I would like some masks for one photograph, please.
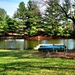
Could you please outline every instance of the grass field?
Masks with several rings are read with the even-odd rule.
[[[32,50],[22,50],[24,51],[20,50],[22,51],[18,50],[0,50],[0,75],[75,75],[75,60],[71,59],[56,58],[46,58],[42,57],[45,55],[40,53],[40,52]]]

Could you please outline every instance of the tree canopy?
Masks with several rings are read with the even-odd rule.
[[[0,15],[0,28],[2,29],[0,33],[5,33],[4,31],[5,29],[7,33],[11,32],[14,33],[18,33],[31,36],[40,35],[40,34],[43,35],[44,32],[44,35],[53,36],[74,36],[75,34],[75,8],[74,10],[75,6],[75,1],[71,2],[73,1],[67,0],[38,0],[40,1],[36,0],[29,0],[29,1],[26,7],[26,4],[24,2],[20,2],[17,9],[14,14],[13,17],[14,18],[9,18],[9,16],[7,19],[4,17],[8,17],[6,16],[7,15],[5,10],[4,9],[0,9],[1,12],[0,13],[1,17]],[[17,21],[16,19],[17,17]],[[43,33],[42,32],[43,29]],[[20,33],[21,32],[23,33]]]

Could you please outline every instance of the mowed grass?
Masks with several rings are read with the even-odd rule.
[[[75,60],[71,59],[56,58],[44,58],[45,54],[43,54],[40,52],[33,50],[0,50],[0,75],[75,75]]]

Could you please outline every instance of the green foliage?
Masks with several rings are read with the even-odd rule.
[[[0,8],[0,20],[5,19],[7,15],[6,11],[4,9]]]
[[[35,30],[31,29],[29,33],[30,36],[35,36],[37,34],[37,30]]]
[[[17,18],[24,20],[25,19],[27,10],[25,6],[24,2],[20,2],[19,6],[18,6],[17,10],[14,14],[14,17]]]
[[[37,34],[38,26],[40,25],[41,21],[41,16],[38,8],[36,3],[33,1],[29,0],[28,4],[27,17],[27,21],[25,22],[26,28],[26,32],[28,29],[28,33],[30,36],[35,35]]]
[[[55,35],[54,34],[54,31],[52,30],[52,26],[49,26],[44,28],[45,30],[45,34],[51,36]]]
[[[48,4],[46,11],[45,17],[44,21],[46,22],[46,26],[45,30],[47,35],[54,36],[71,36],[70,32],[72,31],[72,27],[70,30],[70,25],[71,21],[70,23],[67,18],[69,18],[65,15],[68,13],[70,5],[70,1],[69,0],[65,0],[64,5],[62,6],[59,4],[59,0],[54,1],[56,0],[50,0],[46,3]],[[66,28],[62,27],[63,24]],[[66,11],[67,12],[64,11],[65,9]],[[60,24],[60,22],[61,22],[61,23]]]
[[[19,33],[26,33],[24,31],[26,30],[24,30],[26,27],[25,23],[26,21],[27,16],[26,18],[27,11],[27,7],[26,9],[25,4],[24,2],[20,2],[19,6],[18,6],[17,10],[14,14],[14,18],[18,18],[20,22],[21,19],[22,24],[21,22],[19,26],[18,24],[18,29],[19,27],[18,32]],[[15,27],[14,31],[16,29]]]
[[[7,34],[7,28],[8,28],[6,20],[7,19],[7,15],[5,10],[1,8],[0,9],[0,35],[5,35],[6,32]]]
[[[13,32],[11,33],[15,32],[13,33],[17,32],[18,26],[18,22],[16,20],[9,18],[8,18],[7,22],[8,28],[8,32]]]
[[[48,1],[48,6],[46,11],[46,14],[45,14],[46,16],[45,17],[46,24],[48,26],[47,29],[46,28],[47,32],[46,33],[48,33],[48,35],[50,35],[50,36],[57,36],[57,33],[58,33],[58,29],[57,29],[59,25],[59,21],[60,21],[59,15],[60,16],[60,11],[59,10],[60,9],[59,6],[57,4],[58,4],[59,0],[56,0],[56,1],[55,0],[50,0]],[[48,29],[48,30],[47,29]]]
[[[6,21],[4,19],[2,22],[1,20],[0,27],[0,34],[1,32],[3,36],[3,33],[7,33],[8,26]]]
[[[75,24],[75,15],[74,17],[75,11],[74,13],[75,9],[74,11],[71,11],[72,8],[75,8],[75,4],[73,3],[71,4],[70,0],[64,0],[64,2],[62,2],[62,6],[59,1],[61,0],[47,0],[49,1],[45,4],[47,4],[45,14],[42,14],[39,9],[40,9],[38,5],[40,5],[34,0],[29,0],[29,3],[28,1],[27,7],[26,7],[24,2],[20,2],[18,7],[16,11],[13,16],[14,18],[10,18],[9,17],[8,15],[7,17],[6,11],[4,9],[0,8],[0,35],[4,35],[6,33],[10,33],[8,32],[15,33],[26,34],[30,36],[38,35],[43,33],[44,35],[55,36],[71,36],[75,35],[73,29],[74,31],[74,26],[73,24]],[[40,30],[39,32],[39,29],[43,29],[43,31]],[[18,18],[18,20],[14,19],[15,18]],[[43,15],[45,16],[42,16]],[[72,22],[73,20],[73,23]]]

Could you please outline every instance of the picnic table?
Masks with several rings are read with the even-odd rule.
[[[43,51],[47,52],[46,56],[50,55],[51,50],[52,51],[57,53],[58,52],[64,52],[65,56],[67,54],[67,50],[65,45],[63,44],[39,44],[37,47],[38,51]]]

